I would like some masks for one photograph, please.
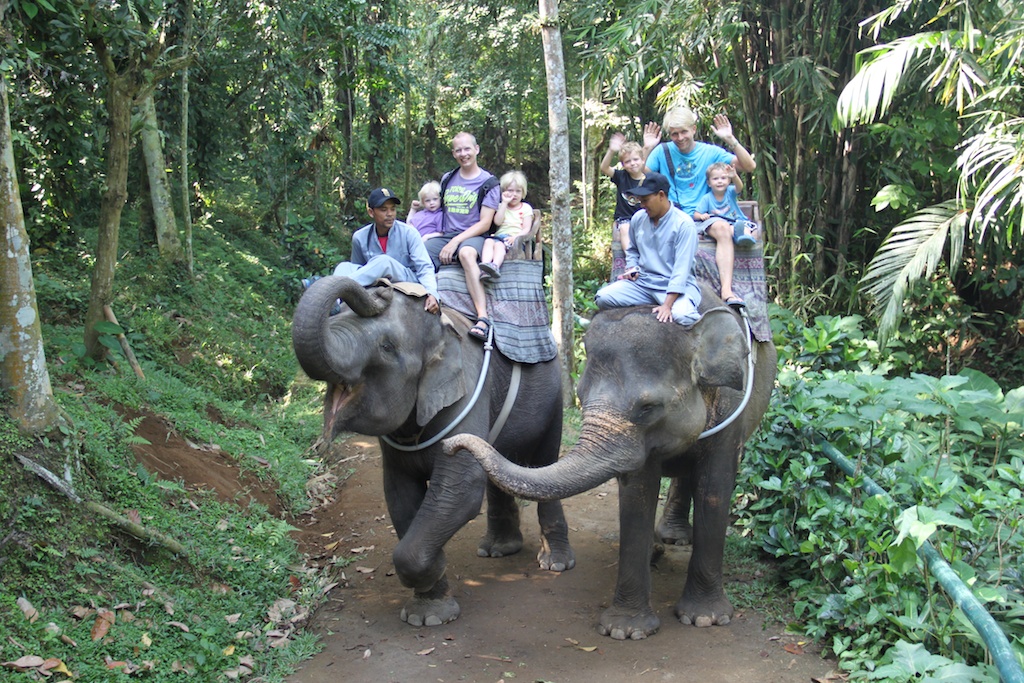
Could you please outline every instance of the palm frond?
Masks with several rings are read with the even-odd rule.
[[[1000,123],[985,125],[981,132],[971,137],[963,144],[957,164],[961,171],[959,190],[960,196],[968,196],[974,187],[975,205],[971,220],[974,239],[979,242],[984,240],[987,230],[993,226],[1003,226],[1005,233],[999,236],[1005,244],[1010,245],[1024,241],[1024,117],[1014,117]]]
[[[953,199],[923,209],[893,228],[871,260],[861,281],[865,293],[872,301],[872,311],[879,320],[879,343],[884,345],[895,329],[902,314],[903,303],[911,286],[923,277],[930,277],[935,273],[949,238],[954,236],[960,243],[950,247],[958,262],[961,255],[967,214]]]
[[[926,32],[898,39],[886,44],[870,48],[860,54],[869,59],[843,89],[837,102],[836,119],[838,127],[843,127],[872,122],[887,112],[900,85],[924,54],[929,56],[941,45],[943,33],[939,32]]]

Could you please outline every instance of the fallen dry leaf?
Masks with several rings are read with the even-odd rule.
[[[241,613],[234,613],[236,614],[226,615],[225,619],[228,624],[234,624],[238,622],[241,616]]]
[[[376,569],[362,566],[358,566],[354,569],[359,573],[366,574],[372,574]]]
[[[125,516],[132,522],[136,524],[141,524],[142,520],[139,512],[135,509],[130,509],[126,511]]]
[[[432,647],[431,648],[425,649],[418,652],[416,654],[421,656],[425,656],[430,654],[434,652],[436,648]]]
[[[88,607],[80,606],[75,606],[70,611],[73,617],[77,619],[82,620],[89,616],[94,610]]]
[[[41,657],[33,655],[26,655],[16,660],[0,663],[0,666],[7,668],[16,669],[22,672],[41,666],[45,660]]]
[[[371,551],[375,549],[375,545],[368,546],[363,546],[350,549],[350,552],[354,554],[360,554],[365,553]]]
[[[97,613],[97,617],[91,629],[91,637],[93,641],[97,641],[105,637],[111,627],[115,622],[116,618],[114,613],[110,611],[101,609]]]
[[[47,658],[39,668],[41,672],[46,672],[51,670],[70,675],[70,673],[67,669],[62,660],[58,658]]]
[[[39,613],[27,599],[23,597],[19,597],[16,601],[17,605],[22,612],[24,616],[30,623],[34,623],[39,617]]]
[[[166,623],[166,625],[175,626],[179,628],[186,633],[190,632],[189,627],[185,624],[178,621],[171,621]]]
[[[792,643],[784,645],[783,649],[788,653],[796,655],[804,654],[804,651],[800,644],[796,643]]]
[[[128,663],[127,661],[119,660],[114,660],[108,656],[105,658],[106,664],[107,669],[114,669],[123,667],[127,667]]]

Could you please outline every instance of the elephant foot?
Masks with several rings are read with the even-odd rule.
[[[701,628],[717,625],[722,626],[729,624],[734,613],[734,608],[725,596],[722,594],[714,599],[702,600],[696,600],[684,597],[679,600],[675,607],[675,614],[681,623],[687,625],[694,625]]]
[[[489,530],[479,543],[477,553],[479,557],[492,557],[496,558],[517,554],[523,548],[523,537],[521,531],[517,527],[504,533]]]
[[[605,610],[602,614],[597,629],[598,633],[616,640],[640,640],[656,633],[660,627],[660,619],[649,607],[639,612],[613,606]]]
[[[668,519],[664,515],[659,522],[656,529],[657,535],[664,544],[671,545],[692,545],[693,531],[692,525],[688,522],[680,522]]]
[[[664,542],[662,542],[660,538],[656,533],[655,539],[652,545],[651,556],[650,562],[651,566],[655,566],[658,561],[663,557],[666,551]]]
[[[575,559],[574,552],[566,539],[550,539],[542,537],[541,542],[541,548],[537,556],[540,569],[560,572],[571,570],[575,565]]]
[[[454,597],[447,595],[442,595],[438,597],[433,597],[428,594],[415,594],[402,609],[400,615],[401,620],[412,626],[436,626],[451,622],[458,618],[460,614],[460,608]]]

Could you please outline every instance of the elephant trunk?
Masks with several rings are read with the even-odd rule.
[[[481,438],[466,434],[451,437],[444,442],[444,451],[452,456],[460,450],[466,450],[479,461],[495,484],[510,494],[526,499],[543,501],[567,498],[592,489],[620,474],[637,469],[644,463],[643,445],[632,428],[624,427],[621,419],[586,413],[579,443],[557,462],[534,469],[513,464]]]
[[[342,382],[343,373],[338,369],[348,367],[359,367],[361,364],[355,354],[364,353],[363,345],[356,343],[341,344],[353,358],[339,358],[337,344],[329,354],[327,348],[329,336],[330,311],[339,298],[347,304],[350,309],[360,317],[376,317],[387,309],[391,301],[392,289],[367,290],[351,278],[330,276],[316,281],[305,293],[300,300],[293,317],[293,347],[300,365],[310,378],[333,382]],[[333,333],[342,334],[343,330],[336,328]]]

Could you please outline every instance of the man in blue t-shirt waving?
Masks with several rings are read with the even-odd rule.
[[[738,172],[753,172],[757,166],[753,158],[734,136],[732,126],[725,113],[714,116],[712,131],[730,151],[695,139],[697,119],[693,111],[685,106],[668,110],[663,120],[663,127],[651,121],[644,128],[644,148],[647,170],[667,175],[672,185],[669,199],[688,215],[692,216],[700,198],[709,191],[706,173],[711,165],[719,161],[729,164]],[[710,219],[697,225],[698,231],[716,240],[716,262],[723,287],[723,298],[730,304],[743,306],[743,301],[731,291],[735,252],[733,242],[733,226],[725,221]],[[666,130],[672,143],[660,144],[662,130]]]

